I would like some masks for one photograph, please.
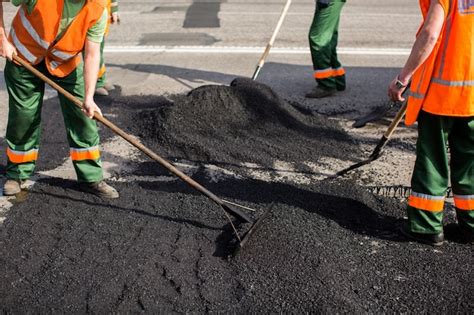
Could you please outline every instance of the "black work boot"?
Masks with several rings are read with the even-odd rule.
[[[400,232],[406,237],[412,240],[426,244],[428,244],[434,246],[439,246],[443,245],[444,241],[444,234],[445,233],[441,232],[434,234],[428,234],[413,232],[409,229],[408,225],[405,225],[400,228]]]
[[[109,185],[104,181],[102,180],[103,181],[88,183],[81,183],[81,187],[82,191],[96,195],[102,198],[105,198],[114,199],[119,197],[119,193],[113,187]]]
[[[309,92],[304,96],[307,98],[322,98],[331,96],[336,93],[337,90],[335,89],[326,89],[319,86],[316,86]]]
[[[21,180],[13,179],[7,179],[3,187],[3,195],[8,196],[12,196],[17,194],[21,192],[21,186],[22,182]]]
[[[468,228],[464,226],[459,225],[459,229],[464,242],[465,242],[468,244],[474,244],[474,230]]]

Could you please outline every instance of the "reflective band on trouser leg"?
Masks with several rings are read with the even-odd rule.
[[[95,147],[87,148],[70,148],[70,154],[71,158],[73,161],[94,160],[98,160],[100,157],[100,152],[98,146],[93,146]]]
[[[474,209],[474,195],[454,195],[454,200],[456,208],[461,209],[459,210],[473,211]]]
[[[443,210],[445,197],[443,196],[434,196],[413,192],[409,198],[408,203],[409,206],[426,211],[438,212]]]
[[[38,157],[38,149],[32,149],[27,151],[23,151],[13,150],[9,148],[7,148],[7,155],[10,162],[17,164],[23,163],[32,162],[36,161]]]
[[[458,220],[458,224],[463,227],[469,229],[474,232],[474,195],[454,195],[454,199],[456,210]]]
[[[412,232],[431,234],[442,232],[442,223],[444,203],[444,196],[434,196],[413,192],[408,201],[408,214],[410,229]]]
[[[345,71],[343,67],[341,67],[336,69],[330,68],[320,70],[316,70],[314,73],[314,78],[317,79],[325,79],[340,76],[345,75]]]

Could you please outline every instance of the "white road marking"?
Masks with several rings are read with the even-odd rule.
[[[261,54],[265,49],[265,47],[224,46],[141,46],[137,45],[123,46],[111,46],[105,46],[105,52],[108,53],[204,53],[227,54]],[[342,47],[338,49],[338,53],[348,55],[375,55],[398,56],[404,56],[409,55],[411,49],[397,48],[372,48]],[[309,47],[274,47],[271,51],[272,54],[310,54]]]

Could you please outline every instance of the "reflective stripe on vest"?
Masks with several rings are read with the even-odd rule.
[[[71,158],[73,161],[92,160],[96,160],[100,158],[100,152],[98,146],[93,146],[95,147],[85,148],[70,148],[70,154]]]
[[[445,197],[443,196],[436,196],[418,193],[413,191],[408,200],[408,205],[418,209],[427,211],[436,212],[442,211],[444,209],[444,205]]]
[[[425,95],[423,94],[421,94],[413,92],[411,90],[408,92],[408,96],[416,99],[424,99]]]
[[[7,155],[10,162],[17,164],[36,161],[38,157],[38,149],[33,149],[26,151],[21,151],[13,150],[8,147],[7,150]]]
[[[37,59],[37,57],[28,50],[19,40],[14,29],[12,28],[10,32],[11,38],[12,36],[13,43],[17,50],[31,63],[35,63]]]
[[[56,49],[54,49],[50,51],[51,53],[52,54],[58,58],[64,60],[62,61],[66,61],[76,56],[78,54],[72,54],[60,51]]]
[[[319,70],[315,70],[314,74],[314,78],[317,79],[324,79],[339,76],[341,76],[345,74],[345,71],[343,67],[338,67],[340,68],[328,68]]]
[[[435,78],[431,80],[433,82],[441,85],[453,87],[470,87],[474,86],[474,80],[466,81],[452,81],[444,80],[437,78]]]
[[[455,204],[456,208],[467,211],[474,211],[474,195],[454,195],[453,197]]]
[[[53,70],[57,69],[60,65],[60,64],[54,61],[51,61],[49,64],[51,69]]]
[[[23,25],[23,26],[27,31],[30,36],[34,39],[36,43],[44,49],[46,50],[50,47],[50,43],[42,39],[33,27],[30,22],[26,17],[25,14],[25,10],[23,6],[19,11],[20,19]]]

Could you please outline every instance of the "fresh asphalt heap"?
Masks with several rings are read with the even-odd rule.
[[[41,312],[206,312],[405,312],[464,313],[473,308],[470,296],[473,289],[472,273],[466,266],[472,265],[472,247],[459,243],[455,231],[450,228],[453,218],[447,215],[449,241],[440,249],[409,243],[399,237],[397,231],[404,214],[403,203],[371,194],[351,180],[336,180],[298,184],[281,178],[277,181],[249,177],[245,162],[272,171],[276,161],[292,162],[297,173],[314,172],[307,162],[318,162],[327,157],[351,156],[356,162],[363,154],[333,119],[300,113],[264,85],[240,79],[229,86],[206,86],[173,98],[174,104],[153,96],[114,97],[114,102],[106,100],[101,104],[102,112],[116,116],[118,125],[139,136],[144,143],[167,158],[193,160],[201,164],[216,164],[240,175],[224,177],[218,182],[212,182],[204,167],[192,176],[218,195],[258,209],[272,208],[272,214],[240,255],[232,260],[226,259],[233,249],[231,228],[205,199],[180,181],[136,181],[115,183],[122,194],[120,199],[106,202],[78,191],[75,182],[58,179],[43,180],[32,189],[26,201],[14,206],[0,230],[0,304],[3,311],[19,312],[29,310]],[[48,124],[43,143],[44,160],[40,158],[40,168],[56,168],[67,156],[67,145],[61,131],[57,100],[46,101],[44,108]],[[137,163],[130,175],[168,176],[156,163]],[[103,129],[103,139],[112,135]]]

